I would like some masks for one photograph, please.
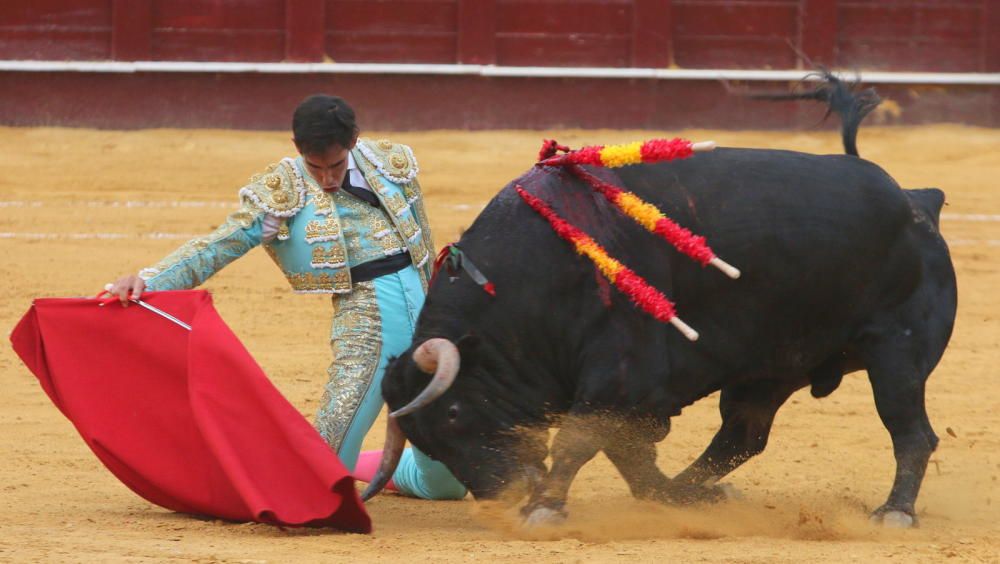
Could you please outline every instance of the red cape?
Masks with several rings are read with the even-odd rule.
[[[295,408],[286,401],[214,309],[210,295],[204,291],[171,291],[144,293],[141,299],[192,326],[190,331],[134,303],[124,309],[115,300],[102,307],[97,299],[37,299],[10,336],[14,349],[38,379],[52,401],[72,423],[103,464],[129,488],[152,503],[177,511],[239,521],[256,521],[281,525],[327,526],[355,532],[371,532],[371,522],[354,487],[354,481],[327,444]]]

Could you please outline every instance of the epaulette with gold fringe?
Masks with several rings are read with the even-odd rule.
[[[386,139],[374,141],[369,139],[359,139],[357,146],[365,158],[388,180],[397,184],[408,184],[414,179],[419,171],[418,164],[412,151],[409,146],[393,143]]]
[[[306,194],[305,186],[292,158],[285,158],[281,162],[268,166],[264,172],[252,176],[248,185],[242,188],[239,193],[242,198],[248,199],[261,208],[267,213],[279,217],[292,217],[305,206]]]

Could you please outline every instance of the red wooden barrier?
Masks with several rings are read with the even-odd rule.
[[[988,5],[996,0],[883,0],[876,2],[865,0],[840,0],[838,7],[839,21],[838,38],[839,64],[873,70],[918,70],[960,72],[984,71],[982,56],[986,31],[982,24]]]
[[[151,58],[152,14],[152,0],[113,0],[112,9],[111,55],[114,60],[147,60]]]
[[[458,0],[458,18],[457,59],[459,63],[472,64],[496,64],[496,2],[492,0]]]
[[[837,67],[879,70],[994,72],[1000,68],[1000,8],[997,0],[5,0],[0,3],[0,59],[228,61],[307,61],[494,64],[513,66],[555,66],[729,68],[800,68],[796,48],[818,63]]]
[[[285,60],[293,62],[308,62],[322,60],[324,52],[325,34],[325,5],[323,0],[299,0],[294,2],[287,2],[285,16]]]
[[[171,61],[282,61],[285,51],[285,0],[230,0],[226,1],[182,0],[154,0],[153,5],[152,46],[152,59]]]
[[[671,0],[634,0],[633,8],[632,66],[643,68],[666,68],[673,64],[673,50],[672,33],[673,27],[672,4]]]
[[[852,70],[1000,72],[1000,0],[0,0],[0,59],[420,63],[659,68],[805,68],[796,51],[819,64]],[[816,118],[807,106],[747,106],[713,81],[507,78],[344,74],[300,75],[140,73],[136,74],[4,72],[0,74],[0,124],[57,124],[111,127],[191,126],[285,128],[288,109],[309,92],[332,91],[363,102],[369,127],[405,129],[431,127],[676,127],[680,126],[777,127],[812,124]],[[903,108],[902,120],[908,123],[943,120],[1000,126],[1000,86],[927,88],[905,85],[879,88]]]
[[[290,112],[305,96],[317,92],[332,92],[355,102],[362,127],[368,130],[396,130],[587,127],[592,128],[677,130],[683,128],[816,128],[824,109],[814,103],[774,103],[732,97],[717,81],[626,80],[547,78],[482,78],[475,76],[365,75],[290,75],[174,73],[11,73],[0,76],[0,125],[65,125],[125,129],[157,127],[205,127],[287,130]],[[994,88],[956,86],[919,89],[916,97],[913,85],[879,85],[879,94],[900,104],[900,123],[960,122],[1000,127],[1000,112]],[[755,88],[783,92],[788,83],[757,83]],[[824,127],[835,128],[836,120],[829,120]]]
[[[92,0],[8,0],[0,4],[0,58],[5,59],[99,60],[111,59],[112,3]]]
[[[455,0],[329,0],[326,4],[326,53],[333,60],[339,62],[408,63],[457,63],[456,51],[458,4]]]
[[[802,0],[800,12],[801,23],[799,41],[799,45],[804,55],[809,58],[814,65],[834,66],[837,62],[837,48],[838,12],[837,0]]]

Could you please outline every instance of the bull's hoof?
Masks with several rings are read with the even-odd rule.
[[[529,529],[548,526],[556,526],[566,522],[567,514],[564,510],[551,508],[542,506],[538,506],[528,512],[527,507],[522,510],[524,517],[522,524],[522,528]]]
[[[886,528],[901,529],[906,529],[918,527],[918,521],[914,513],[902,509],[886,506],[882,506],[871,514],[870,521],[875,524],[879,524]]]

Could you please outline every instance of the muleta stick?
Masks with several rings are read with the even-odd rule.
[[[172,315],[137,298],[129,296],[128,301],[132,302],[168,320],[189,331],[193,330],[191,326]],[[98,305],[102,307],[117,300],[117,298],[109,297],[98,302]],[[103,293],[111,293],[112,284],[105,284],[105,290]]]
[[[641,309],[659,321],[670,323],[688,339],[694,341],[699,338],[699,334],[677,316],[674,304],[660,292],[637,274],[609,255],[606,250],[584,232],[563,219],[550,207],[540,199],[524,190],[522,186],[516,185],[516,190],[520,197],[533,209],[549,222],[554,231],[562,238],[574,246],[576,252],[589,258],[603,275]]]

